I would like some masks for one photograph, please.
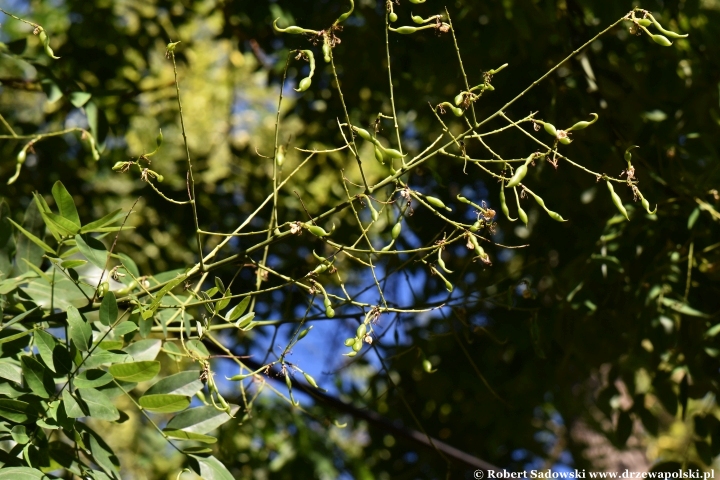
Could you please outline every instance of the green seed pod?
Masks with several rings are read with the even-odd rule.
[[[160,128],[159,133],[156,138],[156,143],[158,149],[161,145],[162,145],[164,137],[163,136],[162,131]]]
[[[376,144],[374,147],[374,155],[377,161],[382,164],[384,165],[385,161],[383,154],[383,152]]]
[[[390,12],[389,17],[389,21],[394,23],[395,22],[398,20],[398,17],[396,13],[392,12]]]
[[[311,85],[312,81],[310,77],[305,77],[299,82],[298,87],[298,88],[294,89],[298,92],[302,92],[307,90]]]
[[[345,356],[349,357],[353,357],[357,355],[357,353],[356,351],[352,351],[346,354],[342,354]]]
[[[298,87],[295,91],[301,92],[305,91],[311,86],[312,80],[311,80],[314,74],[315,68],[315,61],[313,52],[310,50],[301,50],[302,54],[307,58],[309,63],[310,69],[308,76],[304,78],[299,82]]]
[[[278,27],[277,22],[280,19],[278,18],[273,21],[273,26],[274,30],[281,33],[296,34],[302,34],[306,33],[313,34],[318,34],[319,32],[312,30],[306,29],[296,26],[290,26],[286,28],[282,28]]]
[[[384,157],[387,157],[393,159],[397,158],[401,158],[404,156],[399,150],[390,148],[382,148],[381,146],[383,153]],[[377,143],[375,144],[379,146]]]
[[[304,372],[303,373],[303,374],[307,382],[312,386],[316,388],[319,388],[314,378],[308,374]]]
[[[425,359],[424,359],[422,363],[424,371],[428,373],[430,373],[434,372],[433,367],[432,369],[432,364],[429,360]]]
[[[328,318],[332,318],[335,316],[335,312],[333,308],[331,306],[327,306],[326,309],[326,315]]]
[[[382,248],[381,251],[389,251],[392,247],[394,244],[394,240],[392,240],[389,244]]]
[[[523,180],[526,175],[528,170],[528,166],[534,158],[534,152],[526,159],[525,163],[516,169],[513,175],[507,183],[507,187],[510,188],[517,186]]]
[[[472,205],[472,202],[471,202],[466,198],[458,194],[456,197],[458,201],[459,201],[466,204]]]
[[[582,121],[578,122],[564,131],[568,132],[575,131],[584,129],[596,122],[598,118],[598,114],[594,113],[589,114],[594,118],[590,121]]]
[[[657,212],[657,207],[656,205],[655,209],[651,211],[649,201],[643,197],[641,193],[638,190],[638,195],[640,196],[642,205],[646,210],[648,214],[653,215]]]
[[[318,275],[323,273],[327,271],[329,269],[329,265],[327,264],[322,264],[318,266],[312,271],[312,274]]]
[[[344,342],[344,345],[349,347],[353,345],[355,342],[356,338],[352,337],[351,338],[347,338]]]
[[[654,42],[662,46],[671,46],[672,42],[666,37],[662,35],[658,34],[650,34],[651,37]]]
[[[358,326],[356,332],[356,338],[362,339],[365,335],[367,331],[367,326],[363,323]]]
[[[418,24],[422,24],[424,23],[424,19],[420,16],[416,16],[411,14],[411,18],[414,23]]]
[[[351,128],[363,139],[367,141],[369,141],[373,143],[376,143],[376,139],[366,130],[362,128],[354,126]]]
[[[498,73],[504,69],[508,66],[508,63],[506,63],[501,66],[497,68],[489,70],[487,73],[490,75],[494,75],[494,74]]]
[[[278,150],[276,156],[276,161],[278,166],[282,166],[284,162],[285,156],[285,149],[282,145],[278,147]]]
[[[482,222],[479,220],[478,220],[470,227],[470,231],[475,232],[477,232],[482,226]]]
[[[100,298],[104,297],[108,291],[109,291],[110,287],[108,282],[103,282],[97,289],[97,296]]]
[[[330,63],[331,59],[331,46],[329,42],[328,36],[324,36],[322,50],[323,55],[325,63]]]
[[[542,122],[543,127],[547,133],[554,137],[557,137],[557,130],[555,126],[551,124],[546,122]]]
[[[425,3],[426,0],[409,0],[410,2],[411,3],[416,4],[420,4]]]
[[[157,182],[162,183],[164,180],[164,176],[160,174],[157,174],[156,177]]]
[[[513,219],[510,215],[508,206],[506,202],[504,181],[501,184],[500,196],[499,194],[500,199],[501,209],[505,216],[511,221],[515,221],[518,219]]]
[[[120,161],[121,162],[116,162],[112,168],[113,171],[120,171],[124,169],[127,163],[128,162],[124,162]]]
[[[453,105],[448,102],[442,102],[442,103],[437,106],[440,107],[445,107],[452,111],[452,112],[455,116],[460,117],[464,114],[464,111],[460,108]]]
[[[286,372],[285,377],[286,384],[289,390],[292,390],[292,382],[289,373],[287,373]]]
[[[329,233],[327,232],[322,228],[316,225],[309,225],[305,224],[306,227],[309,232],[314,235],[318,237],[324,237],[329,235]]]
[[[614,190],[612,183],[610,181],[606,181],[607,185],[611,195],[612,200],[617,209],[622,213],[625,218],[629,221],[628,213],[622,202],[621,198],[619,196]]]
[[[668,30],[661,26],[659,22],[651,15],[653,14],[647,13],[650,20],[660,32],[667,36],[671,38],[684,38],[688,36],[688,34],[679,34],[675,32]]]
[[[400,234],[402,229],[402,225],[400,221],[398,221],[393,227],[391,233],[391,237],[394,241],[395,240],[399,237]]]
[[[565,136],[558,139],[558,140],[561,144],[568,145],[571,143],[572,143],[572,141],[569,137]]]
[[[550,217],[550,218],[559,222],[564,222],[566,221],[561,215],[556,212],[546,209],[546,211]]]
[[[409,26],[401,26],[400,28],[394,29],[391,28],[390,30],[401,34],[410,34],[414,33],[420,29],[420,28],[413,27]]]
[[[631,164],[632,155],[631,150],[635,148],[639,148],[640,147],[636,145],[630,146],[632,147],[627,148],[625,152],[624,153],[624,159],[628,164],[629,169],[632,165]]]
[[[453,285],[446,279],[444,279],[445,286],[446,290],[450,293],[452,293],[454,289]]]
[[[60,57],[55,56],[53,51],[49,44],[50,40],[45,30],[40,27],[41,29],[38,35],[40,40],[43,44],[45,52],[48,56],[54,59],[59,59]]]
[[[16,158],[16,163],[19,165],[23,164],[26,160],[27,156],[27,150],[28,146],[25,146],[24,148],[20,150]]]
[[[518,215],[521,221],[527,226],[528,222],[528,217],[525,211],[523,210],[518,201]]]
[[[429,196],[425,196],[425,199],[427,203],[434,207],[444,209],[448,211],[453,211],[448,207],[439,199],[435,197]]]
[[[310,327],[305,329],[301,331],[298,335],[297,340],[299,340],[303,338],[309,333],[312,328],[312,326]]]
[[[362,344],[362,339],[358,338],[356,338],[353,343],[352,348],[354,352],[359,352],[362,348],[363,342]]]
[[[352,13],[354,9],[354,0],[350,0],[350,4],[351,4],[349,11],[346,12],[341,15],[334,23],[336,25],[342,22],[348,18]]]
[[[454,272],[447,269],[447,268],[445,263],[442,257],[442,250],[438,248],[438,257],[437,264],[447,273],[452,273]]]
[[[650,19],[645,18],[643,19],[638,19],[636,22],[638,25],[646,27],[650,26],[652,23]]]
[[[464,92],[462,92],[457,95],[457,96],[454,97],[454,103],[457,107],[458,106],[463,102],[464,98]]]
[[[372,204],[371,200],[368,197],[368,206],[370,210],[372,219],[373,221],[377,221],[379,217],[379,215],[377,211]]]

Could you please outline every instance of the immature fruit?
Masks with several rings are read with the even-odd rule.
[[[651,37],[654,42],[662,46],[671,46],[672,42],[666,37],[662,35],[658,34],[650,34]]]
[[[528,222],[528,217],[525,211],[521,208],[519,204],[518,205],[518,215],[521,221],[527,226]]]
[[[445,205],[441,200],[435,197],[429,196],[425,196],[425,201],[426,199],[427,203],[434,207],[444,209],[449,211],[453,211]]]
[[[508,181],[507,185],[508,189],[516,186],[519,185],[526,175],[528,170],[528,166],[534,158],[534,152],[526,159],[525,163],[517,168],[514,173],[510,180]]]
[[[659,22],[650,14],[648,12],[648,16],[650,20],[660,32],[669,37],[674,38],[684,38],[688,36],[688,34],[679,34],[675,32],[668,30],[661,26]],[[646,20],[648,19],[643,19]]]
[[[398,18],[397,14],[393,12],[390,12],[389,17],[390,22],[396,22]]]
[[[383,164],[386,162],[385,161],[382,150],[376,145],[375,144],[374,151],[374,155],[376,159],[379,163]]]
[[[505,191],[504,182],[501,186],[500,195],[499,194],[500,199],[501,209],[505,216],[511,221],[515,221],[518,219],[514,219],[510,217],[509,209],[506,202]]]
[[[391,237],[394,241],[395,240],[399,237],[400,233],[401,233],[402,225],[400,221],[398,221],[393,227],[391,233]]]
[[[607,185],[611,195],[612,200],[617,209],[620,211],[627,220],[629,220],[628,212],[624,206],[620,197],[614,190],[612,183],[610,181],[606,181]]]
[[[557,137],[557,130],[555,126],[549,123],[545,122],[544,121],[543,126],[544,130],[551,135],[555,137]]]
[[[316,225],[306,225],[307,230],[312,234],[318,237],[324,237],[329,235],[329,233],[327,232],[322,228]]]
[[[590,121],[582,121],[578,122],[564,131],[568,132],[575,131],[584,129],[596,122],[598,118],[598,115],[594,113],[589,114],[594,118]]]

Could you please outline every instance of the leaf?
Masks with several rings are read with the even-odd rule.
[[[19,385],[22,383],[22,376],[20,367],[7,361],[0,361],[0,378],[6,379]]]
[[[42,364],[33,357],[28,355],[24,355],[20,358],[23,377],[28,387],[38,396],[42,398],[49,398],[52,392],[54,394],[54,385],[51,378],[46,373],[46,371]]]
[[[244,328],[253,320],[255,316],[255,312],[248,312],[235,322],[235,325],[239,328],[243,329]]]
[[[135,262],[127,255],[121,252],[118,256],[121,262],[126,269],[136,278],[140,276],[139,270]]]
[[[93,388],[79,388],[75,391],[87,406],[89,412],[89,416],[103,420],[113,421],[117,420],[120,416],[118,411],[106,394]]]
[[[92,327],[81,315],[75,306],[70,306],[67,311],[67,317],[69,328],[69,334],[72,341],[79,350],[84,351],[88,350],[92,343]]]
[[[251,300],[250,296],[243,298],[241,302],[230,310],[227,314],[226,318],[229,323],[237,319],[244,313],[248,306]]]
[[[0,480],[50,480],[42,471],[28,467],[3,467],[0,471]]]
[[[102,270],[104,270],[106,266],[108,253],[106,250],[104,245],[98,240],[86,234],[75,236],[76,244],[81,253],[94,265]]]
[[[169,421],[165,428],[181,430],[194,433],[205,434],[216,429],[234,417],[220,410],[211,405],[207,405],[189,409],[178,414]],[[234,415],[240,408],[236,405],[231,405],[231,414]]]
[[[189,352],[193,354],[197,357],[203,359],[209,358],[209,352],[206,347],[201,340],[193,339],[186,342],[186,347]]]
[[[65,375],[69,373],[73,368],[72,361],[70,354],[67,349],[65,345],[61,344],[57,344],[53,350],[53,361],[56,373],[61,375]]]
[[[80,233],[91,233],[96,231],[96,229],[103,227],[118,220],[123,215],[119,215],[122,211],[122,209],[118,209],[104,216],[99,219],[89,223],[80,228]]]
[[[78,285],[75,284],[64,276],[57,275],[55,281],[52,285],[44,279],[38,278],[31,279],[26,286],[20,287],[22,291],[28,295],[35,303],[46,309],[55,308],[66,310],[71,306],[80,307],[87,305],[94,292],[94,288],[82,284]]]
[[[74,382],[75,387],[80,388],[96,388],[101,387],[113,381],[113,376],[109,373],[100,369],[89,369],[82,372],[75,377]]]
[[[114,292],[107,292],[103,298],[100,308],[99,315],[99,319],[102,324],[108,326],[112,325],[117,319],[118,313],[118,308]]]
[[[133,343],[124,349],[135,361],[147,361],[155,359],[160,351],[162,343],[160,339],[144,339]]]
[[[121,350],[111,351],[113,350],[96,350],[85,360],[84,366],[88,368],[92,368],[108,364],[122,363],[133,360],[130,356]]]
[[[203,383],[199,380],[200,370],[190,370],[177,373],[161,379],[146,391],[144,395],[163,394],[175,394],[179,395],[192,396],[203,388]]]
[[[2,329],[4,329],[22,320],[37,310],[40,307],[36,307],[32,309],[22,313],[14,317],[10,320],[9,321],[4,323],[2,327]]]
[[[78,429],[84,432],[83,438],[86,444],[89,448],[92,454],[94,461],[108,474],[114,478],[119,478],[118,472],[119,462],[113,451],[105,442],[102,437],[85,424],[83,423],[78,425]]]
[[[162,431],[169,437],[182,440],[187,440],[198,441],[203,443],[212,444],[217,442],[217,438],[211,436],[190,432],[188,432],[181,430],[166,429]]]
[[[114,328],[113,332],[116,338],[121,337],[138,329],[138,326],[134,322],[130,321],[124,321],[118,325]]]
[[[10,342],[28,335],[33,332],[31,331],[33,330],[24,330],[26,331],[21,331],[17,333],[0,338],[0,344],[2,344]],[[6,330],[6,332],[14,332],[17,330]]]
[[[208,456],[190,455],[190,458],[197,463],[193,466],[196,473],[205,480],[234,480],[233,476],[221,462],[212,456]]]
[[[88,263],[87,261],[83,260],[68,260],[60,263],[61,268],[70,269],[80,267]]]
[[[80,405],[77,401],[72,395],[66,387],[62,393],[64,409],[68,418],[79,418],[87,416],[83,410]]]
[[[71,104],[77,108],[80,108],[88,102],[92,96],[92,94],[86,92],[79,91],[75,92],[71,92],[68,96]]]
[[[8,219],[25,237],[45,252],[56,255],[56,252],[49,246],[39,238],[28,231],[19,225],[11,219]],[[17,240],[18,248],[16,252],[16,267],[19,260],[25,259],[35,265],[41,264],[42,260],[42,254],[40,254],[40,261],[35,262],[29,259],[30,255],[35,253],[35,251],[28,253],[26,257],[21,256],[20,244],[22,243],[21,239]]]
[[[12,227],[9,221],[10,214],[10,210],[8,205],[4,199],[0,199],[0,278],[6,278],[10,276],[12,267],[10,255],[14,246],[12,231]]]
[[[61,236],[72,236],[79,233],[79,227],[69,220],[59,215],[49,212],[41,212],[42,217],[48,228],[55,231],[55,233]]]
[[[708,317],[708,315],[697,310],[682,302],[665,297],[663,297],[661,303],[664,305],[684,315],[700,317],[704,318]]]
[[[53,356],[53,350],[57,344],[53,336],[42,330],[36,330],[34,333],[34,337],[35,343],[38,348],[38,353],[46,365],[54,372],[56,372]]]
[[[35,202],[30,202],[24,216],[23,223],[23,228],[19,228],[22,233],[26,232],[31,235],[48,249],[48,251],[33,241],[26,235],[17,236],[15,239],[16,248],[15,259],[15,276],[25,273],[30,269],[21,259],[25,258],[31,263],[37,266],[42,264],[43,250],[49,253],[53,250],[37,237],[44,237],[45,229],[45,225]],[[8,217],[8,221],[18,228],[19,226]]]
[[[144,408],[149,411],[157,413],[172,413],[184,410],[189,406],[191,402],[190,397],[182,395],[170,394],[156,394],[152,395],[145,395],[139,399],[139,404]]]
[[[5,418],[16,423],[24,423],[28,421],[30,417],[36,417],[37,413],[33,407],[29,403],[17,400],[7,399],[0,399],[0,417]]]
[[[140,382],[147,381],[153,378],[159,373],[161,366],[160,362],[156,361],[139,361],[141,362],[126,363],[113,365],[109,367],[109,372],[115,379],[130,382]]]

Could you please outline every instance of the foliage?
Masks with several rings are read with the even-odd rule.
[[[1,422],[4,443],[0,459],[14,474],[164,477],[189,469],[206,478],[281,476],[431,478],[470,470],[485,460],[508,469],[535,466],[614,468],[589,455],[581,434],[590,430],[618,449],[648,445],[648,459],[660,470],[674,463],[711,466],[720,448],[715,396],[718,361],[716,314],[717,234],[717,151],[706,133],[717,124],[717,89],[707,85],[716,73],[712,1],[654,13],[636,8],[599,30],[597,16],[618,8],[591,2],[459,2],[451,9],[401,2],[294,2],[244,5],[208,2],[141,4],[64,1],[60,7],[40,2],[10,15],[0,65],[1,152],[0,177],[8,182],[0,208]],[[492,44],[497,48],[468,52],[466,46]],[[443,441],[471,454],[458,457]]]

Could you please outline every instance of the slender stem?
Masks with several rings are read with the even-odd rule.
[[[176,63],[174,51],[169,51],[170,56],[173,64],[174,80],[181,124],[181,128],[186,152],[188,167],[188,188],[189,198],[192,208],[195,226],[200,268],[201,272],[205,269],[204,265],[202,244],[197,211],[195,191],[195,184],[193,175],[192,164],[186,132],[180,94]]]
[[[392,78],[390,50],[389,43],[389,11],[386,7],[385,24],[385,34],[386,52],[390,99],[393,120],[397,138],[398,148],[402,154],[402,146],[394,99],[394,87]],[[405,164],[404,156],[401,161],[404,166]]]
[[[17,138],[18,136],[9,124],[4,117],[0,114],[0,122],[9,130],[12,135],[12,137]]]
[[[0,12],[1,12],[17,20],[27,24],[35,28],[39,27],[40,25],[16,16],[16,15],[12,14],[1,8],[0,7]]]
[[[469,83],[464,67],[462,60],[460,50],[457,41],[454,28],[452,23],[448,9],[445,7],[448,22],[452,36],[459,63],[460,67],[465,83],[466,91],[470,91]],[[470,102],[470,106],[473,118],[473,124],[477,124],[477,120],[475,111],[474,106],[474,102]]]

